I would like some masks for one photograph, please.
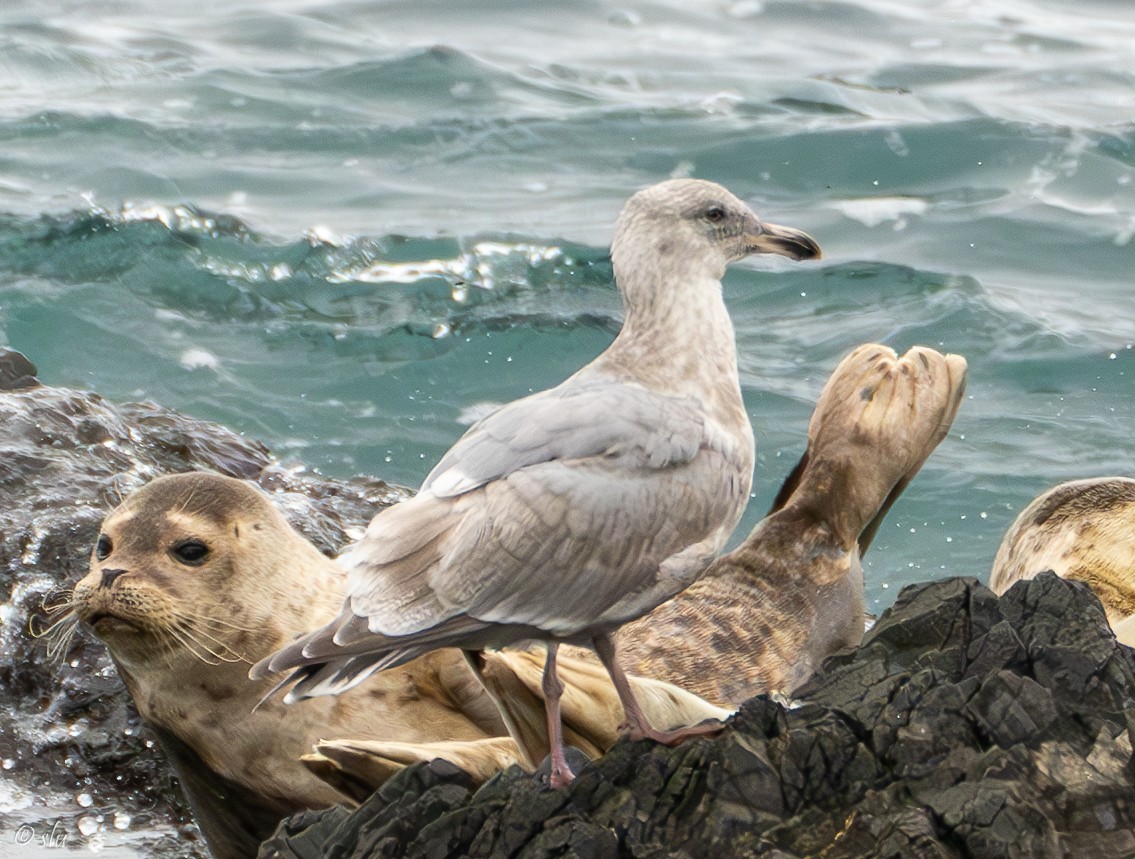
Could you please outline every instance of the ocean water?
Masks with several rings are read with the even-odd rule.
[[[738,537],[760,518],[800,452],[814,399],[840,357],[862,341],[930,345],[969,359],[969,390],[954,428],[890,514],[865,562],[869,606],[882,610],[905,583],[952,575],[986,576],[1003,531],[1034,495],[1067,478],[1133,473],[1130,436],[1135,417],[1135,11],[1127,0],[702,0],[518,2],[275,0],[271,2],[21,0],[0,8],[0,341],[32,358],[46,384],[94,390],[110,400],[149,399],[264,440],[282,457],[335,477],[363,473],[414,486],[480,410],[558,382],[608,344],[621,320],[606,250],[620,204],[639,187],[676,175],[721,181],[770,220],[809,230],[826,251],[820,264],[757,259],[734,266],[725,281],[759,453],[754,496]]]

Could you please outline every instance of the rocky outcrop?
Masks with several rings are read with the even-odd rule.
[[[1016,586],[1000,599],[974,580],[955,579],[907,588],[855,651],[831,659],[790,710],[763,696],[746,703],[721,736],[668,749],[645,742],[623,743],[591,765],[563,792],[513,768],[475,791],[464,775],[440,762],[407,770],[352,814],[339,808],[291,817],[260,850],[264,859],[313,859],[317,857],[583,857],[589,859],[685,857],[823,857],[830,859],[1135,856],[1135,792],[1131,732],[1135,709],[1135,657],[1115,642],[1098,601],[1086,587],[1047,574]]]

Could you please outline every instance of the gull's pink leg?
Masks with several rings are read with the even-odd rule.
[[[550,748],[550,783],[552,787],[563,787],[573,782],[574,776],[566,760],[563,735],[560,701],[564,688],[556,673],[556,657],[559,646],[557,642],[547,642],[547,657],[542,682],[542,689],[545,699],[547,726]]]
[[[676,745],[689,738],[700,736],[709,736],[719,733],[724,727],[723,723],[715,719],[706,720],[696,725],[667,731],[657,730],[650,724],[635,697],[625,674],[619,665],[616,656],[616,648],[613,636],[603,635],[593,638],[593,645],[602,663],[608,672],[624,707],[628,736],[632,739],[648,738],[665,745]]]

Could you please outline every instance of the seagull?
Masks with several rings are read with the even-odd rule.
[[[285,702],[346,691],[372,674],[441,647],[458,647],[470,653],[529,640],[544,641],[547,649],[542,682],[550,743],[550,783],[559,788],[574,779],[564,753],[556,656],[562,642],[593,647],[614,685],[624,709],[628,736],[671,744],[720,729],[720,722],[662,731],[649,724],[617,659],[614,632],[691,585],[718,554],[741,517],[752,483],[754,438],[740,391],[734,334],[720,285],[727,264],[758,252],[799,260],[820,258],[820,246],[803,231],[762,222],[743,202],[717,183],[678,178],[645,188],[629,198],[618,219],[611,248],[612,269],[625,306],[624,324],[609,348],[558,386],[507,404],[470,427],[430,472],[416,495],[376,514],[363,537],[337,559],[347,571],[347,598],[339,616],[256,664],[249,673],[256,679],[290,669],[276,690],[290,686]]]

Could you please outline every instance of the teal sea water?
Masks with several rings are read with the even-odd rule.
[[[1064,478],[1132,472],[1130,433],[1135,402],[1135,10],[1127,2],[1034,0],[806,2],[425,2],[25,2],[0,11],[0,342],[27,353],[48,383],[90,389],[114,400],[146,398],[260,437],[281,455],[333,476],[367,473],[415,486],[479,407],[553,384],[600,351],[619,327],[620,307],[606,255],[613,218],[635,188],[675,175],[722,181],[770,219],[810,230],[827,252],[821,265],[755,259],[731,270],[726,283],[760,460],[746,532],[800,452],[814,397],[841,355],[860,342],[877,339],[899,349],[922,342],[970,360],[970,391],[953,431],[893,511],[867,561],[870,603],[885,607],[903,583],[942,575],[986,573],[1003,530],[1025,502]]]
[[[754,495],[739,536],[759,518],[800,453],[814,398],[842,354],[870,339],[901,349],[921,342],[968,358],[970,387],[955,427],[890,514],[866,560],[869,605],[881,610],[905,583],[950,575],[986,575],[1004,529],[1032,497],[1066,478],[1132,473],[1135,383],[1135,8],[1126,0],[708,0],[496,2],[313,0],[77,3],[24,0],[0,8],[0,341],[27,354],[49,384],[94,390],[112,400],[149,399],[263,439],[282,457],[335,477],[364,473],[415,486],[479,410],[558,382],[608,344],[621,320],[606,249],[619,206],[636,188],[676,175],[721,181],[770,220],[809,230],[826,250],[821,264],[754,259],[732,268],[725,282],[759,454]]]

